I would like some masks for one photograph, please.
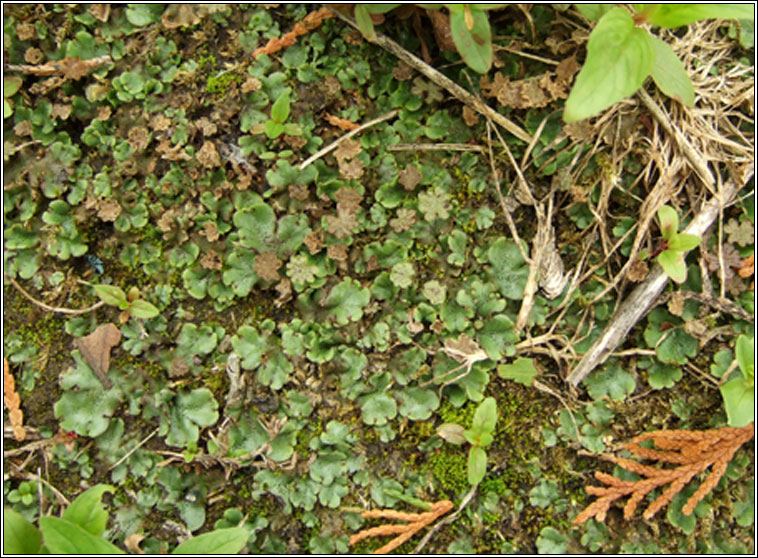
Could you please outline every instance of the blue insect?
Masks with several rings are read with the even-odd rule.
[[[101,259],[96,256],[90,254],[86,254],[85,257],[87,261],[90,266],[98,275],[102,275],[104,272],[104,265]]]

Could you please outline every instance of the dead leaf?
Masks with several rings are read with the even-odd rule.
[[[119,344],[121,337],[121,331],[112,323],[107,323],[99,326],[89,335],[76,340],[75,344],[81,353],[85,361],[101,379],[106,389],[110,389],[111,383],[106,376],[109,369],[110,361],[110,353],[111,349]]]
[[[418,168],[414,165],[408,164],[399,174],[398,181],[406,191],[411,191],[419,184],[423,177]]]
[[[358,179],[362,177],[365,170],[363,160],[356,158],[349,160],[341,159],[338,162],[339,171],[341,176],[346,179]]]
[[[643,260],[637,259],[631,265],[627,274],[628,279],[633,282],[640,282],[645,279],[649,271],[647,263]]]
[[[363,197],[356,189],[343,186],[333,195],[337,201],[338,210],[342,210],[352,212],[358,211]]]
[[[461,333],[457,340],[450,338],[446,339],[442,350],[450,357],[459,362],[464,363],[469,366],[478,361],[488,359],[487,355],[474,340],[464,333]]]
[[[747,278],[751,277],[754,273],[754,254],[752,254],[748,257],[743,259],[741,263],[741,267],[737,271],[739,276],[743,278]]]
[[[280,279],[278,270],[282,265],[282,261],[272,252],[265,252],[255,257],[254,270],[257,275],[262,279],[266,281],[275,281]]]
[[[97,204],[98,210],[98,217],[105,222],[114,222],[120,216],[122,209],[120,205],[116,200],[110,199],[99,200]]]
[[[342,118],[326,113],[325,118],[330,125],[337,127],[342,130],[347,131],[353,130],[361,126],[360,125],[349,120],[344,118]]]
[[[202,147],[197,153],[197,160],[206,168],[213,168],[221,165],[221,159],[217,150],[213,142],[209,141],[205,141]]]
[[[88,9],[88,13],[98,20],[104,23],[108,21],[110,13],[110,4],[92,4]]]
[[[354,230],[359,224],[354,212],[350,211],[346,211],[338,208],[338,212],[337,216],[330,215],[326,216],[327,231],[339,239],[341,239],[352,235]]]
[[[139,546],[141,542],[146,537],[138,533],[133,533],[125,538],[124,541],[125,548],[130,552],[138,554],[144,554],[144,550],[142,550]]]
[[[161,19],[165,29],[173,29],[181,27],[189,27],[198,24],[205,17],[214,13],[226,10],[229,4],[171,4],[164,12]]]
[[[359,141],[357,141],[350,139],[346,139],[340,143],[334,153],[335,157],[339,160],[351,159],[358,155],[362,151],[362,147]]]
[[[440,50],[456,52],[457,48],[453,39],[452,33],[450,28],[449,17],[448,15],[439,10],[427,10],[427,14],[431,21],[436,42]]]
[[[675,316],[681,317],[684,309],[684,305],[685,299],[683,295],[678,290],[672,293],[667,306],[669,311]]]

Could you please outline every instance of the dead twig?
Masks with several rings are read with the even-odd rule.
[[[591,371],[604,362],[622,341],[631,329],[652,307],[670,279],[659,264],[655,264],[648,276],[627,298],[618,308],[600,336],[593,344],[576,367],[565,380],[576,387]],[[710,199],[693,219],[683,232],[702,237],[719,214],[724,205],[728,203],[742,185],[738,187],[734,181],[728,181],[718,194]]]
[[[375,43],[393,54],[408,65],[421,73],[437,85],[445,89],[460,101],[482,114],[490,118],[509,132],[526,143],[530,144],[533,138],[523,129],[487,105],[482,101],[448,78],[441,73],[418,58],[387,37],[377,31]],[[357,30],[359,28],[353,19],[336,10],[331,10],[336,16]]]
[[[398,114],[399,110],[395,109],[384,115],[370,121],[347,133],[319,151],[301,163],[298,170],[303,170],[315,161],[337,148],[341,143],[351,138],[366,129],[377,124],[394,117]]]
[[[88,313],[104,305],[105,301],[101,301],[87,308],[77,310],[50,306],[35,299],[16,282],[12,277],[5,275],[5,277],[22,295],[34,304],[47,311],[65,314],[76,315]]]

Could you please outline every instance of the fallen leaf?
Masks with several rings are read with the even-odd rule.
[[[174,29],[180,27],[189,27],[197,24],[206,16],[214,13],[226,10],[229,4],[171,4],[164,12],[161,19],[165,29]]]
[[[108,372],[110,363],[110,350],[119,344],[121,337],[121,331],[112,323],[107,323],[99,326],[89,335],[76,340],[75,344],[81,353],[85,361],[101,379],[107,390],[111,387],[111,382],[107,379],[106,374]]]
[[[743,259],[741,263],[741,267],[737,271],[739,276],[743,278],[748,278],[754,274],[754,254],[752,254],[748,257]]]
[[[325,116],[327,122],[333,126],[340,128],[342,130],[348,131],[353,130],[359,127],[360,125],[351,121],[347,119],[338,117],[327,113]]]
[[[139,546],[141,542],[146,537],[138,533],[134,533],[124,538],[124,545],[127,550],[133,553],[144,554],[144,550],[142,550]]]

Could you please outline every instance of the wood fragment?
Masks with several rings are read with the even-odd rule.
[[[639,284],[619,307],[601,334],[584,355],[582,359],[565,380],[576,387],[591,371],[604,362],[607,358],[625,338],[627,334],[636,323],[651,309],[670,279],[657,262],[645,280]],[[731,200],[742,185],[737,186],[732,180],[723,185],[722,190],[710,199],[685,229],[684,233],[702,237],[722,210]]]

